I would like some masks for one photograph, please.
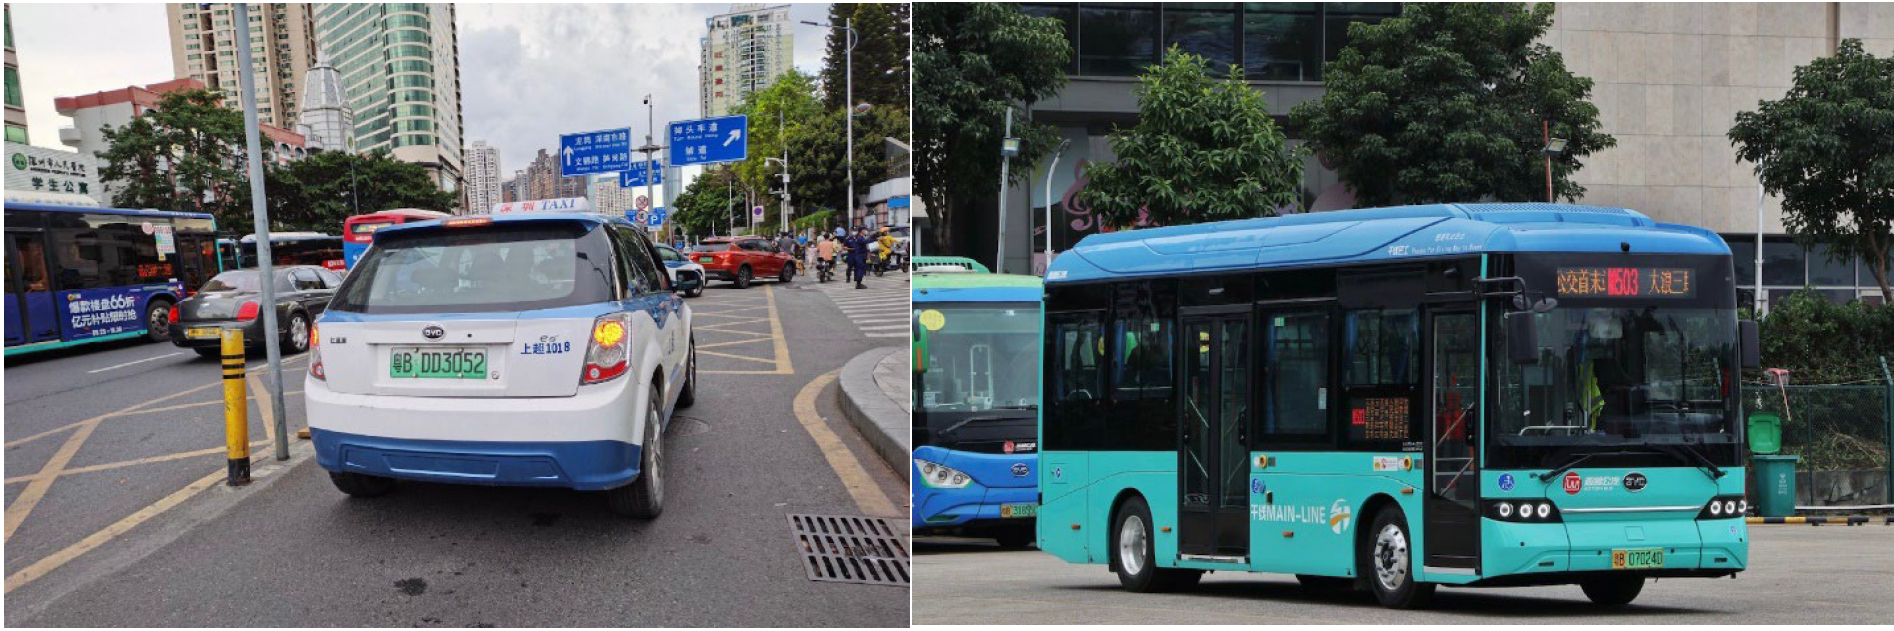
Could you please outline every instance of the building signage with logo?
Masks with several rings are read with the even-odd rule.
[[[10,193],[55,193],[87,196],[102,204],[107,203],[99,182],[96,159],[88,155],[12,142],[5,142],[5,189]]]

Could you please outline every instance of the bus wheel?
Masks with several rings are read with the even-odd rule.
[[[1119,509],[1113,533],[1112,550],[1116,572],[1123,586],[1131,592],[1164,592],[1188,589],[1195,586],[1202,576],[1202,570],[1163,568],[1156,567],[1150,512],[1146,503],[1141,497],[1131,497]]]
[[[1643,577],[1635,575],[1625,575],[1590,579],[1580,583],[1582,590],[1589,599],[1596,604],[1606,606],[1621,606],[1630,603],[1639,595],[1644,584]]]
[[[147,338],[153,342],[164,342],[170,340],[170,327],[169,318],[171,302],[163,299],[153,299],[148,304],[146,317],[147,331]]]
[[[1411,538],[1404,516],[1397,507],[1377,512],[1371,531],[1369,545],[1361,552],[1366,556],[1362,561],[1373,593],[1380,604],[1392,609],[1408,609],[1421,607],[1431,598],[1437,586],[1430,583],[1420,583],[1414,580]]]

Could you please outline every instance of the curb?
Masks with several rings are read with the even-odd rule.
[[[1823,517],[1801,517],[1750,517],[1745,519],[1748,524],[1797,524],[1820,525],[1829,524],[1862,525],[1872,523],[1874,518],[1865,516]],[[1884,525],[1894,525],[1894,515],[1883,518]]]
[[[897,471],[901,471],[911,451],[909,430],[910,420],[908,412],[897,403],[886,396],[874,382],[873,374],[878,363],[888,356],[902,351],[901,346],[872,349],[857,356],[845,364],[838,379],[838,403],[847,419],[867,440],[883,460]]]

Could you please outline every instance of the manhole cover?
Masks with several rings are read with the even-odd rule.
[[[897,527],[887,519],[858,516],[840,516],[788,514],[793,540],[801,553],[808,578],[817,581],[884,585],[909,585],[910,558],[906,538],[906,528]]]
[[[677,415],[671,422],[670,426],[665,431],[667,437],[689,437],[711,432],[712,426],[702,420],[681,415]]]

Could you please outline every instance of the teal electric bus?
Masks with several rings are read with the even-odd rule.
[[[916,272],[911,281],[913,315],[913,434],[911,523],[916,535],[944,534],[993,538],[1003,547],[1023,547],[1033,542],[1037,499],[1037,419],[1042,280],[1035,276],[992,274],[977,262],[959,257],[924,256],[913,259]]]
[[[1369,589],[1386,607],[1418,607],[1441,585],[1469,587],[1576,584],[1596,603],[1619,606],[1635,599],[1647,577],[1729,577],[1747,566],[1742,427],[1738,420],[1738,375],[1754,361],[1754,323],[1737,321],[1730,249],[1715,233],[1695,227],[1659,223],[1628,209],[1530,203],[1433,205],[1351,210],[1092,235],[1055,261],[1046,279],[1038,546],[1069,562],[1108,564],[1131,592],[1190,588],[1208,570],[1294,573],[1306,586]]]

